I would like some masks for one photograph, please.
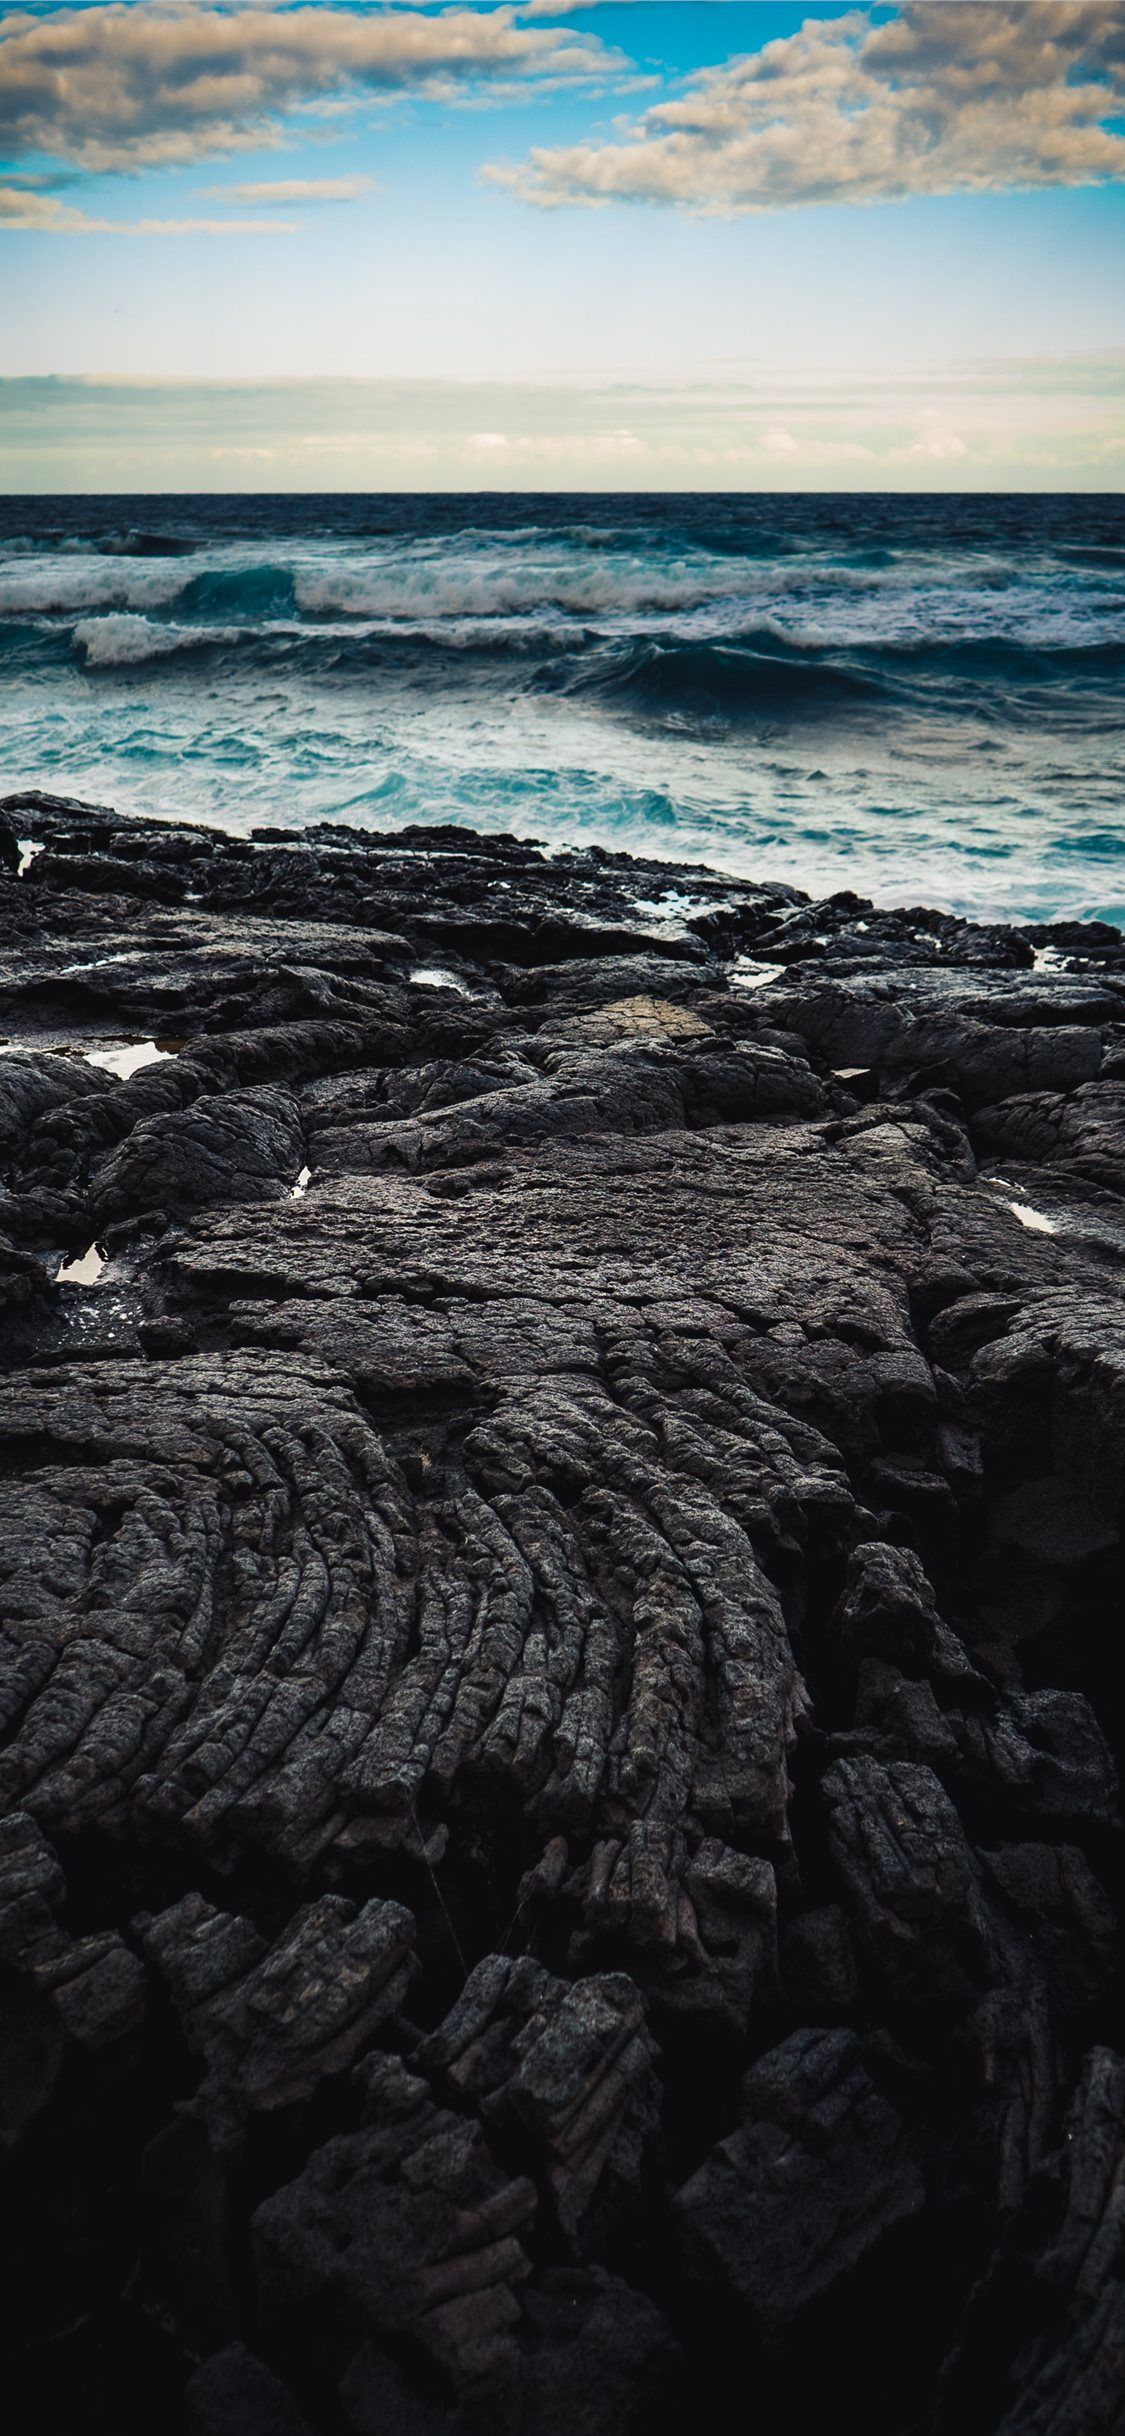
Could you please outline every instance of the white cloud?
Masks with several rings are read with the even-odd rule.
[[[299,223],[282,220],[228,220],[211,217],[145,218],[134,221],[120,221],[92,216],[77,207],[63,203],[57,196],[26,185],[0,185],[0,229],[59,235],[113,235],[140,238],[189,235],[231,236],[292,234]]]
[[[907,458],[920,458],[942,463],[968,455],[967,442],[948,426],[937,411],[932,411],[924,417],[915,440],[908,448],[897,453]]]
[[[359,199],[371,190],[374,180],[368,175],[359,174],[319,179],[292,178],[267,181],[254,181],[205,188],[207,194],[231,203],[256,205],[297,202],[333,202]]]
[[[133,237],[193,235],[207,235],[220,237],[271,236],[295,233],[301,223],[289,220],[257,220],[189,216],[181,218],[143,218],[133,222],[107,220],[91,222],[91,227],[107,233]]]
[[[32,185],[0,184],[0,229],[7,228],[60,234],[85,233],[94,225],[82,210],[63,203],[57,196],[39,191]]]
[[[484,175],[541,207],[623,201],[672,205],[697,213],[728,215],[827,202],[865,202],[921,194],[1085,184],[1125,176],[1125,138],[1115,129],[1125,107],[1125,0],[908,0],[896,17],[877,26],[863,9],[831,20],[808,19],[796,33],[691,77],[681,97],[655,105],[617,142],[536,149],[516,168],[492,164]]]
[[[622,428],[587,433],[563,432],[544,432],[517,434],[489,431],[475,432],[465,436],[464,449],[468,457],[554,464],[570,459],[599,463],[648,453],[646,443],[630,430]]]
[[[870,459],[873,451],[865,444],[840,438],[824,438],[803,431],[799,436],[787,429],[774,428],[764,432],[760,445],[763,452],[776,461],[791,461],[794,465],[815,466],[854,463]]]
[[[408,8],[361,9],[341,6],[176,6],[173,0],[109,0],[107,5],[59,8],[42,17],[21,11],[0,17],[0,151],[10,158],[44,155],[99,170],[191,162],[214,152],[276,140],[280,120],[302,104],[421,92],[449,95],[518,80],[549,84],[599,75],[621,63],[595,36],[564,27],[520,24],[514,7],[449,7],[434,15]]]

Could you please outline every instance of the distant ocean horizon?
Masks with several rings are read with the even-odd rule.
[[[817,894],[852,888],[884,904],[930,904],[985,918],[1099,917],[1125,926],[1125,499],[1115,496],[509,494],[20,498],[0,499],[0,793],[33,786],[113,804],[121,812],[217,823],[237,832],[335,819],[385,830],[434,821],[705,863],[741,876],[783,879]]]

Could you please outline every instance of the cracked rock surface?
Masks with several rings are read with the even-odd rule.
[[[0,2136],[11,2242],[9,2352],[47,2425],[87,2420],[218,2436],[672,2436],[686,2417],[786,2431],[850,2404],[877,2436],[1108,2436],[1125,2421],[1125,2038],[1119,1977],[1122,1526],[1125,1503],[1125,941],[1104,926],[986,927],[663,865],[454,831],[264,833],[243,841],[29,793],[0,804],[0,1160]]]

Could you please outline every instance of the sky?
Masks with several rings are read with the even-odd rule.
[[[584,5],[271,5],[269,0],[33,0],[0,14],[0,490],[636,488],[1119,489],[1125,457],[1125,0],[907,0],[897,7],[787,6],[768,0],[584,0]]]

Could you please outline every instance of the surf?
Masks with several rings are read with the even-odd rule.
[[[885,902],[920,896],[974,913],[1091,914],[1125,922],[1125,820],[1118,778],[1125,669],[1125,508],[1109,500],[482,494],[478,496],[8,500],[0,502],[0,778],[238,828],[347,818],[393,824],[457,820],[544,838],[678,854],[735,871],[768,871],[819,893],[846,884]]]

